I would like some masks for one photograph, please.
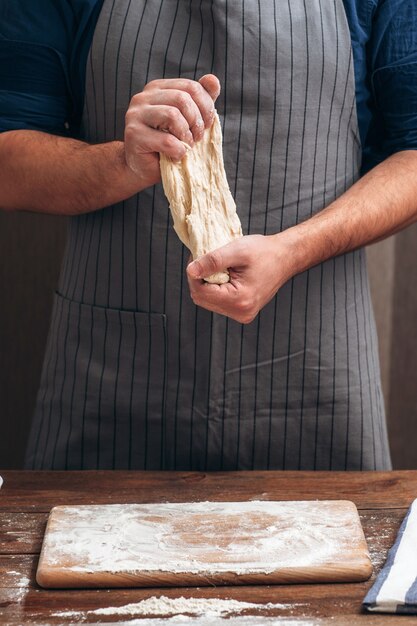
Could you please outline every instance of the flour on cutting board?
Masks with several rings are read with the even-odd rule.
[[[287,502],[251,501],[247,502],[218,502],[106,505],[70,507],[57,507],[43,547],[49,566],[65,564],[66,569],[76,572],[126,572],[133,571],[188,573],[234,572],[238,574],[257,573],[266,574],[287,567],[303,567],[315,564],[340,562],[342,551],[347,552],[353,543],[363,541],[363,534],[357,522],[357,511],[352,503],[331,501]]]

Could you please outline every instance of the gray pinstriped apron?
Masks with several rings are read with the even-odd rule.
[[[184,270],[188,255],[173,232],[166,200],[159,184],[128,200],[99,212],[72,219],[68,246],[54,309],[38,400],[27,456],[28,468],[110,468],[223,470],[244,469],[388,469],[390,464],[380,385],[377,346],[363,250],[330,260],[298,276],[283,287],[252,324],[245,326],[195,307],[190,299]],[[342,0],[105,0],[88,60],[84,122],[87,141],[100,142],[123,138],[124,116],[131,96],[153,78],[182,76],[192,78],[214,71],[224,88],[217,105],[224,128],[225,165],[245,233],[275,233],[306,219],[344,192],[358,176],[361,150],[358,135],[350,36]]]

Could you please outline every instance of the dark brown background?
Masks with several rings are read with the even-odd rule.
[[[56,287],[61,260],[65,244],[66,218],[26,213],[0,213],[0,409],[1,413],[0,432],[0,468],[20,468],[37,390],[50,315],[53,291]],[[417,468],[417,448],[415,444],[417,426],[417,225],[396,236],[369,248],[369,254],[372,290],[379,333],[383,383],[388,416],[393,460],[396,468]]]

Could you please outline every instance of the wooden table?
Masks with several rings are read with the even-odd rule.
[[[0,493],[0,623],[12,626],[23,623],[40,624],[96,623],[101,622],[121,623],[133,618],[114,613],[99,616],[91,611],[106,607],[119,607],[154,596],[232,599],[256,603],[283,603],[285,608],[267,613],[276,618],[276,623],[311,626],[324,624],[345,625],[416,624],[416,618],[361,613],[361,602],[385,560],[387,552],[394,540],[400,524],[411,502],[417,495],[417,470],[387,473],[291,472],[185,473],[179,472],[38,472],[0,471],[5,481]],[[244,500],[253,498],[271,500],[348,499],[354,501],[359,510],[375,571],[370,581],[358,584],[329,584],[215,588],[82,590],[43,590],[35,583],[35,574],[48,512],[54,505],[157,502],[165,501]],[[155,618],[155,626],[164,624],[167,620]]]

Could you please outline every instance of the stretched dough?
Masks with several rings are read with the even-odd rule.
[[[212,126],[206,130],[202,140],[196,143],[193,149],[189,148],[184,158],[179,162],[172,161],[167,155],[160,154],[160,164],[163,187],[169,202],[175,230],[180,239],[190,250],[195,259],[228,243],[234,239],[243,236],[240,220],[236,212],[236,205],[230,191],[225,172],[222,151],[222,136],[219,118],[216,112]],[[205,278],[207,282],[221,284],[230,281],[226,267],[224,271]]]

